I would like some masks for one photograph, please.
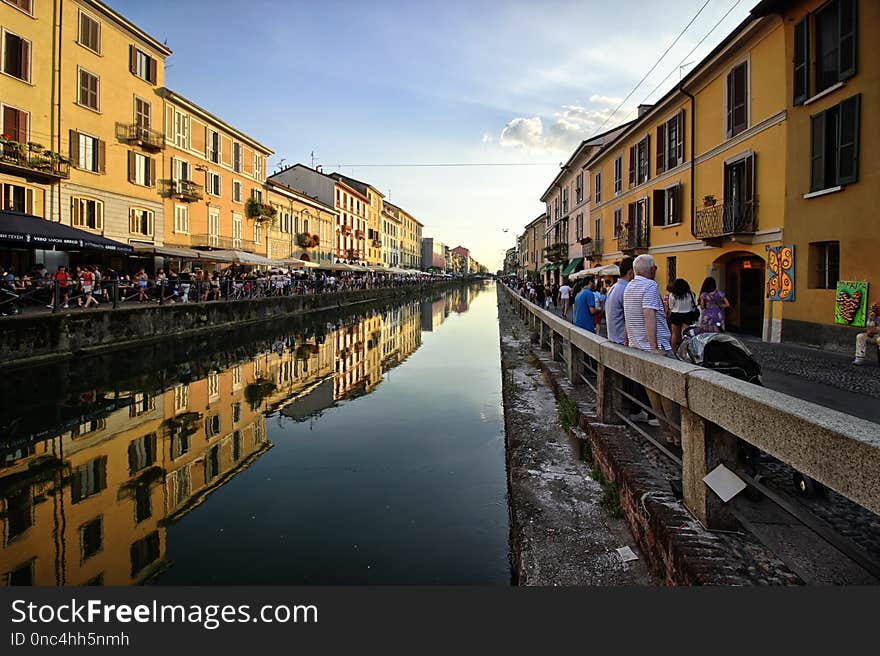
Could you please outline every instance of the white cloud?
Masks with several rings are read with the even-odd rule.
[[[623,99],[601,95],[595,95],[591,95],[589,99],[590,103],[615,107],[621,103]]]
[[[583,140],[599,132],[609,129],[622,122],[631,109],[625,107],[610,118],[612,109],[608,107],[599,107],[591,108],[574,105],[563,105],[560,110],[546,120],[539,116],[530,118],[518,117],[509,121],[501,131],[499,142],[501,146],[547,151],[558,153],[568,153]]]

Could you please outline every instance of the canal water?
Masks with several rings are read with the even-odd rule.
[[[85,584],[509,584],[510,576],[501,380],[495,293],[491,283],[455,287],[420,300],[362,310],[359,314],[322,314],[275,327],[259,327],[132,354],[126,367],[126,355],[16,374],[15,382],[0,383],[0,497],[3,540],[0,552],[0,584],[80,585]]]

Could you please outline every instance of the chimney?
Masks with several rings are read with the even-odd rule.
[[[638,105],[638,118],[642,117],[645,113],[651,110],[653,106],[652,104],[642,104]]]

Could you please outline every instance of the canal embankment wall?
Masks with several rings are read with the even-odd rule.
[[[172,338],[185,338],[224,329],[239,328],[305,315],[316,312],[352,308],[372,302],[395,302],[464,283],[458,280],[415,285],[322,294],[194,303],[137,305],[115,309],[73,310],[51,314],[28,315],[6,318],[0,321],[0,370],[8,370],[56,362],[82,355],[93,355],[122,350]]]

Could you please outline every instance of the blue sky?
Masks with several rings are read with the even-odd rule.
[[[541,212],[539,198],[575,145],[598,129],[707,0],[591,2],[498,0],[381,2],[256,0],[244,3],[227,0],[108,0],[108,4],[175,51],[166,63],[166,84],[276,151],[268,166],[271,173],[280,161],[309,163],[312,150],[326,171],[337,170],[375,185],[425,224],[424,233],[452,246],[467,245],[474,257],[494,270],[525,224]],[[689,29],[604,129],[633,117],[634,107],[643,100],[656,100],[676,82],[681,61],[698,61],[743,19],[756,0],[710,0]],[[498,167],[367,167],[350,165],[418,163],[481,163],[540,164]],[[686,56],[714,26],[714,30],[692,56]]]

